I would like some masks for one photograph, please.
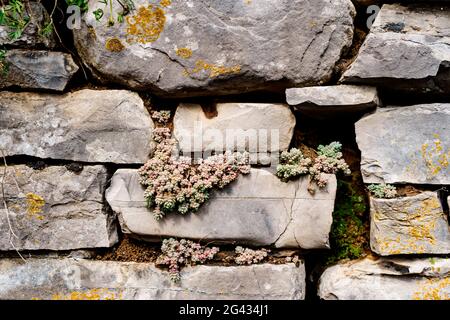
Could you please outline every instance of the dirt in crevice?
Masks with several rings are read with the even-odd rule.
[[[144,263],[155,263],[158,257],[161,253],[161,242],[152,243],[137,239],[124,235],[119,242],[119,243],[112,248],[98,250],[95,259],[105,261],[131,262]],[[214,259],[210,260],[202,265],[230,266],[236,266],[238,265],[234,260],[236,256],[235,249],[236,246],[226,245],[216,245],[210,242],[211,243],[205,244],[209,247],[216,246],[221,250],[215,255]],[[266,259],[265,259],[260,263],[283,264],[287,263],[286,258],[297,256],[301,258],[300,252],[297,250],[268,249],[270,251]],[[241,246],[247,248],[253,248],[248,246]],[[259,247],[256,249],[263,249]]]

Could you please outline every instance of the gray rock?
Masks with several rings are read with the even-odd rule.
[[[318,294],[320,298],[327,300],[450,300],[450,259],[440,258],[408,259],[391,259],[385,258],[377,259],[370,257],[365,259],[336,265],[327,269],[320,278]]]
[[[450,31],[449,27],[450,15],[450,10],[443,10],[441,6],[422,6],[393,4],[383,6],[355,61],[344,74],[342,80],[347,83],[364,83],[415,92],[419,90],[423,92],[450,93]]]
[[[150,5],[144,0],[135,0],[136,10],[128,16],[122,24],[118,23],[111,27],[106,26],[109,13],[100,2],[91,0],[89,4],[89,11],[83,17],[81,28],[74,31],[75,43],[80,56],[98,77],[106,81],[122,84],[134,89],[150,90],[155,94],[173,97],[226,94],[247,92],[260,89],[272,89],[276,87],[315,85],[322,84],[331,78],[334,68],[342,53],[352,44],[354,7],[350,0],[319,0],[313,1],[299,0],[283,1],[279,0],[241,1],[173,1],[167,6],[157,2]],[[101,22],[97,22],[92,11],[103,8],[106,14]],[[115,3],[115,12],[121,11],[120,5]],[[147,23],[142,22],[143,14],[149,18]]]
[[[333,117],[341,115],[347,115],[353,113],[359,114],[374,110],[380,103],[376,88],[364,86],[340,85],[335,86],[313,87],[297,88],[287,89],[286,92],[287,103],[292,106],[297,110],[303,113],[318,117]]]
[[[40,32],[50,21],[49,15],[44,7],[41,3],[33,1],[24,2],[24,18],[29,17],[30,21],[19,38],[15,39],[11,39],[9,35],[12,30],[6,26],[0,24],[0,46],[7,45],[11,47],[34,48],[39,47],[54,48],[57,44],[55,33],[53,32],[45,36]]]
[[[3,77],[0,73],[2,80],[0,84],[0,88],[4,88],[14,86],[27,89],[45,89],[50,90],[63,91],[72,77],[77,72],[78,67],[72,59],[71,55],[58,52],[23,50],[14,49],[7,51],[5,60],[2,62],[6,65],[7,71],[5,71]]]
[[[88,90],[81,90],[64,95],[53,95],[47,94],[0,92],[0,112],[3,116],[0,120],[0,149],[4,150],[6,156],[19,155],[26,155],[44,158],[64,159],[77,161],[94,162],[133,163],[145,163],[152,150],[152,137],[153,123],[139,96],[135,93],[122,90],[106,90],[102,91]]]
[[[439,185],[450,184],[450,178],[448,162],[450,155],[450,104],[429,104],[404,107],[380,109],[375,113],[364,118],[356,123],[356,139],[362,156],[361,167],[364,183],[402,183],[425,184],[435,184]]]
[[[106,213],[102,200],[104,188],[107,181],[107,175],[106,168],[102,166],[87,166],[79,173],[70,172],[65,167],[53,166],[38,171],[23,165],[7,166],[4,184],[5,199],[0,193],[1,204],[0,215],[0,250],[69,250],[83,248],[110,247],[118,240],[114,217]],[[0,179],[4,180],[4,166],[0,174]],[[8,210],[3,207],[5,200]]]
[[[56,300],[85,299],[89,297],[93,300],[203,300],[207,299],[240,300],[263,300],[267,299],[296,300],[303,300],[305,296],[305,270],[303,261],[298,268],[293,264],[276,265],[266,264],[247,266],[230,267],[216,266],[195,266],[182,269],[180,283],[171,282],[168,272],[155,267],[153,264],[63,259],[29,259],[26,264],[18,260],[0,260],[0,299],[31,299]]]
[[[173,237],[210,240],[219,242],[258,245],[274,245],[278,247],[300,247],[306,249],[329,248],[329,233],[331,228],[336,189],[336,178],[330,174],[327,189],[317,190],[313,197],[307,190],[309,179],[304,178],[288,183],[281,182],[276,176],[262,169],[252,169],[249,175],[241,176],[231,185],[220,191],[215,191],[212,196],[200,209],[198,213],[185,215],[172,214],[159,221],[155,220],[152,214],[146,207],[144,199],[144,190],[138,181],[138,170],[120,169],[114,174],[111,184],[106,193],[106,199],[118,216],[123,232],[150,241],[159,241],[163,237]]]
[[[293,137],[296,120],[288,105],[281,104],[243,103],[219,103],[216,107],[217,115],[213,117],[207,116],[203,111],[201,106],[197,104],[182,104],[178,107],[174,117],[174,136],[177,140],[180,151],[186,154],[193,152],[215,151],[220,152],[228,150],[239,151],[248,151],[255,154],[269,154],[287,150]]]
[[[391,199],[381,199],[371,198],[371,228],[370,237],[371,249],[375,252],[381,255],[412,254],[446,254],[450,253],[450,228],[447,217],[436,194],[432,192],[425,192],[415,196]]]

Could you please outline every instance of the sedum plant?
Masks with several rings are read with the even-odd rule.
[[[321,189],[327,185],[327,180],[324,174],[335,174],[339,172],[342,172],[347,175],[351,173],[349,168],[344,159],[341,151],[342,145],[338,142],[333,142],[328,145],[319,145],[317,152],[318,152],[318,157],[314,161],[309,158],[304,157],[301,151],[297,149],[292,149],[288,152],[283,152],[280,157],[281,163],[277,168],[277,176],[284,181],[287,181],[308,174],[311,176],[311,180],[317,184]],[[309,188],[311,192],[313,190]]]
[[[267,257],[270,250],[265,249],[255,250],[247,248],[244,248],[240,246],[235,247],[235,251],[237,255],[235,258],[235,262],[240,265],[245,265],[256,264],[262,261]]]
[[[213,189],[222,189],[236,179],[241,174],[246,174],[250,173],[249,157],[247,153],[228,153],[212,156],[204,160],[200,158],[195,164],[189,157],[179,157],[172,154],[176,144],[176,140],[172,138],[170,128],[160,127],[154,130],[154,140],[157,144],[154,156],[144,166],[139,169],[140,182],[146,189],[144,194],[148,208],[153,210],[154,216],[158,221],[167,214],[173,212],[184,214],[197,211],[203,203],[209,199],[210,194]],[[170,116],[170,113],[163,116],[160,120],[167,121]]]
[[[161,248],[162,254],[157,259],[156,264],[168,266],[169,268],[170,279],[174,282],[180,281],[180,272],[181,266],[185,265],[202,264],[208,260],[211,260],[219,252],[219,248],[215,247],[210,248],[201,246],[201,245],[192,241],[183,239],[179,241],[173,238],[163,240]]]
[[[397,192],[396,187],[388,184],[372,184],[368,186],[368,189],[375,198],[384,198],[388,199],[397,197]]]

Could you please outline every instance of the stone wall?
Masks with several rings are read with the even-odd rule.
[[[203,1],[134,0],[134,9],[127,12],[114,0],[112,17],[101,2],[91,0],[79,18],[70,15],[64,2],[57,2],[58,11],[51,4],[25,0],[19,16],[25,27],[18,29],[5,19],[0,26],[0,299],[352,299],[450,299],[450,229],[449,218],[450,168],[450,2],[440,1],[263,0]],[[230,183],[218,179],[211,183],[220,186],[216,190],[199,192],[192,204],[201,203],[197,212],[165,213],[162,220],[143,183],[142,168],[151,158],[169,164],[174,159],[195,159],[199,165],[224,152],[249,152],[249,170]],[[181,268],[178,282],[171,281],[171,269],[160,263],[163,239],[186,239],[221,250],[212,259]],[[322,166],[317,176],[312,165],[328,159],[319,148],[338,141],[351,172],[347,175]],[[308,170],[293,179],[280,179],[278,167],[287,151],[298,149]],[[236,247],[251,248],[263,256],[244,265],[236,259]],[[158,188],[169,195],[180,167],[168,164],[166,182]],[[164,152],[161,137],[168,134],[175,145],[170,158]],[[288,163],[290,170],[302,170],[298,163]],[[160,120],[161,111],[170,111],[170,117]],[[224,165],[219,176],[228,179],[223,171],[232,170]]]

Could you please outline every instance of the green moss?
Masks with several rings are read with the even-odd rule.
[[[369,227],[366,219],[367,208],[364,190],[356,190],[352,183],[339,180],[335,208],[333,215],[333,222],[330,236],[331,248],[331,254],[327,259],[327,264],[331,264],[344,259],[357,259],[363,256],[369,248]]]

